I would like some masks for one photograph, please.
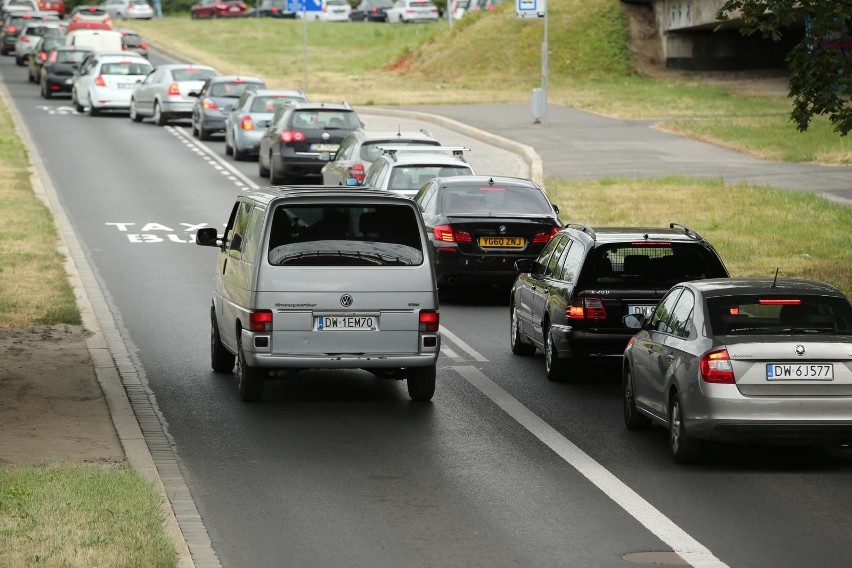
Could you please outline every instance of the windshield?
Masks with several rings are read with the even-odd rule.
[[[792,294],[782,295],[742,295],[708,298],[707,305],[711,328],[715,335],[787,335],[793,333],[818,334],[822,333],[837,334],[852,334],[852,308],[847,300],[835,297]]]
[[[418,190],[430,180],[436,177],[445,177],[463,175],[472,175],[470,168],[462,165],[457,166],[439,165],[410,165],[395,167],[392,171],[389,182],[388,189],[396,191],[405,191]]]
[[[550,204],[542,192],[534,188],[479,184],[470,186],[455,186],[445,188],[441,199],[440,210],[445,215],[459,214],[500,215],[506,214],[531,215],[542,215],[553,214],[553,210]]]
[[[401,205],[377,205],[373,206],[353,205],[294,205],[290,206],[279,206],[274,213],[269,239],[269,252],[268,257],[270,264],[280,266],[410,266],[423,264],[423,256],[419,221],[413,207]]]

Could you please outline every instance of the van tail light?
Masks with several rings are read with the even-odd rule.
[[[472,243],[472,237],[469,232],[456,229],[450,225],[441,225],[433,228],[433,235],[435,239],[442,242]]]
[[[709,352],[700,358],[699,364],[701,377],[706,382],[720,384],[735,384],[735,379],[729,355],[726,349],[723,349]]]
[[[100,75],[95,78],[95,84],[100,87],[106,87],[106,84],[104,78]]]
[[[175,83],[171,83],[168,90],[168,96],[180,96],[179,84]]]
[[[419,332],[437,332],[439,328],[439,313],[435,310],[421,310],[419,313]]]
[[[306,140],[305,134],[299,131],[294,131],[286,130],[281,132],[279,136],[279,140],[284,143],[288,144],[292,142],[301,142]]]
[[[254,130],[254,125],[251,116],[246,115],[241,118],[240,124],[241,130]]]
[[[548,231],[536,233],[533,238],[532,241],[533,244],[545,244],[549,242],[559,231],[559,227],[554,226]]]
[[[594,297],[582,297],[572,301],[566,312],[566,318],[574,320],[605,320],[608,316],[602,299]]]
[[[201,105],[203,109],[208,110],[218,110],[218,106],[213,100],[205,98]]]
[[[365,170],[363,164],[356,164],[349,167],[348,172],[349,177],[352,177],[357,179],[359,183],[363,183],[365,176]]]
[[[272,331],[272,327],[273,315],[271,310],[256,310],[249,313],[249,329],[254,332],[267,332]]]

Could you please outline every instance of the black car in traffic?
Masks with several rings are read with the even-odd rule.
[[[56,94],[66,94],[71,93],[74,73],[86,57],[92,53],[92,49],[73,47],[59,47],[50,53],[47,60],[42,66],[39,80],[41,97],[50,98]]]
[[[373,22],[387,22],[387,10],[393,6],[392,0],[362,0],[357,6],[353,7],[350,13],[350,21]]]

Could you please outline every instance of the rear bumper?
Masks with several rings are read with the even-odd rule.
[[[49,73],[45,75],[45,82],[47,87],[53,92],[71,92],[73,81],[73,77],[68,76],[53,75]],[[57,87],[57,89],[51,89],[51,87]]]
[[[272,159],[276,161],[276,170],[280,171],[288,175],[309,175],[313,174],[320,175],[323,168],[328,161],[318,159],[319,154],[299,153],[298,154],[278,155],[273,154]]]
[[[172,118],[190,118],[192,115],[192,110],[194,105],[194,101],[168,100],[161,101],[161,105],[162,103],[161,112]]]
[[[256,154],[259,152],[260,142],[263,136],[263,131],[254,130],[246,131],[237,129],[233,138],[234,147],[241,151]]]
[[[436,277],[439,285],[473,285],[494,283],[499,286],[509,288],[517,278],[518,273],[514,266],[514,262],[525,256],[493,255],[479,255],[462,253],[457,248],[445,247],[435,247],[435,259]]]
[[[551,330],[557,350],[561,357],[591,357],[618,358],[622,357],[629,341],[634,333],[628,330],[623,333],[597,333],[584,330],[579,330],[573,327],[564,325],[552,325]]]

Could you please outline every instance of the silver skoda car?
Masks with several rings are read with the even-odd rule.
[[[638,330],[623,355],[623,409],[627,429],[636,430],[658,423],[669,429],[670,450],[675,462],[684,463],[698,459],[704,441],[795,444],[849,444],[852,440],[852,308],[847,298],[835,287],[823,283],[801,280],[741,279],[717,279],[687,282],[676,285],[663,298],[647,322],[643,315],[625,315],[623,323]]]

